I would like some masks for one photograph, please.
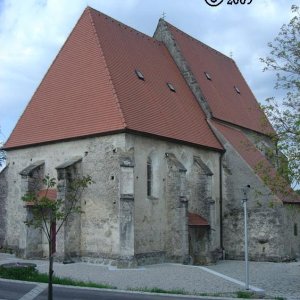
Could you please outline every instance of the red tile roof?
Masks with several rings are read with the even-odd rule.
[[[43,189],[38,192],[37,195],[38,200],[44,197],[48,198],[48,199],[53,201],[57,200],[57,190],[55,189]],[[29,206],[33,206],[37,204],[36,201],[28,201],[24,203],[26,204],[24,205]]]
[[[176,43],[187,62],[199,85],[203,94],[211,109],[213,117],[231,123],[259,132],[265,133],[273,130],[269,122],[265,122],[265,118],[254,96],[235,63],[232,59],[191,37],[170,24],[166,23]],[[211,80],[207,79],[204,72],[210,74]],[[240,92],[240,95],[235,89],[236,86]]]
[[[57,198],[57,190],[55,189],[43,189],[38,192],[38,198],[46,197],[51,200],[56,200]]]
[[[127,130],[149,134],[221,150],[222,147],[207,124],[205,116],[172,59],[165,46],[153,39],[106,16],[88,7],[83,14],[38,88],[5,145],[5,149],[35,144]],[[136,68],[143,73],[145,81],[138,79],[135,73]],[[169,81],[175,88],[177,92],[171,92],[167,85]]]
[[[276,175],[276,170],[266,158],[247,137],[241,130],[237,129],[212,121],[212,124],[225,138],[235,149],[251,168],[256,171],[257,175],[263,179],[263,177],[268,175],[274,178]],[[281,186],[287,186],[283,189],[287,191],[284,195],[280,192],[276,190],[276,196],[281,200],[286,203],[300,203],[300,198],[297,194],[293,192],[289,185],[285,182],[283,178],[279,178]],[[266,172],[262,172],[259,167],[259,165],[264,166]]]
[[[117,130],[124,128],[124,121],[120,111],[103,55],[93,28],[88,10],[86,10],[81,17],[67,41],[57,56],[29,103],[4,147],[10,148],[83,136]]]
[[[188,225],[191,226],[209,226],[209,224],[207,220],[199,215],[199,214],[192,213],[188,213]]]

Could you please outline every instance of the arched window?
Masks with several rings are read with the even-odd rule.
[[[147,161],[147,196],[152,196],[152,183],[153,173],[152,166],[152,162],[151,158],[148,158]]]

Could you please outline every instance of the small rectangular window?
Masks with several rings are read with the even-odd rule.
[[[298,228],[297,223],[294,223],[294,236],[298,236]]]
[[[241,93],[238,87],[236,86],[234,86],[235,91],[239,94],[241,94]]]
[[[209,73],[208,72],[204,72],[205,75],[207,79],[211,81],[212,79]]]
[[[174,87],[171,83],[168,82],[167,85],[172,92],[176,92],[176,91]]]
[[[145,80],[144,76],[141,71],[140,71],[136,69],[135,72],[135,73],[139,79],[144,80]]]

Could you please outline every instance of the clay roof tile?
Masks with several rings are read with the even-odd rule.
[[[188,225],[193,227],[204,226],[210,226],[207,220],[198,214],[194,213],[188,213]]]
[[[184,58],[188,64],[200,87],[201,91],[209,106],[214,118],[262,133],[268,133],[273,132],[273,128],[266,118],[249,87],[233,59],[228,57],[220,52],[197,40],[168,23],[164,22],[174,38],[174,41],[179,48]],[[205,72],[210,75],[210,80],[205,76]]]
[[[164,45],[152,38],[108,17],[91,8],[87,8],[78,22],[36,91],[5,145],[6,149],[56,141],[117,132],[131,131],[185,142],[218,150],[223,150],[221,145],[209,127],[204,114]],[[135,69],[140,70],[145,77],[144,81],[138,79],[135,73]],[[168,81],[176,88],[176,92],[172,92],[167,86]]]
[[[289,203],[300,204],[300,196],[294,192],[284,178],[281,177],[276,174],[276,169],[272,165],[267,159],[241,130],[221,124],[217,122],[212,122],[213,126],[225,137],[239,154],[245,161],[255,172],[262,180],[266,176],[273,178],[278,183],[279,189],[275,191],[273,191],[278,198],[285,203]],[[263,166],[264,170],[261,170]]]

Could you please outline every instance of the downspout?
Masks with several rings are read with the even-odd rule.
[[[222,163],[224,155],[224,153],[221,153],[219,159],[219,179],[220,203],[220,247],[222,251],[222,259],[225,259],[225,252],[223,244],[223,184],[222,167]]]

